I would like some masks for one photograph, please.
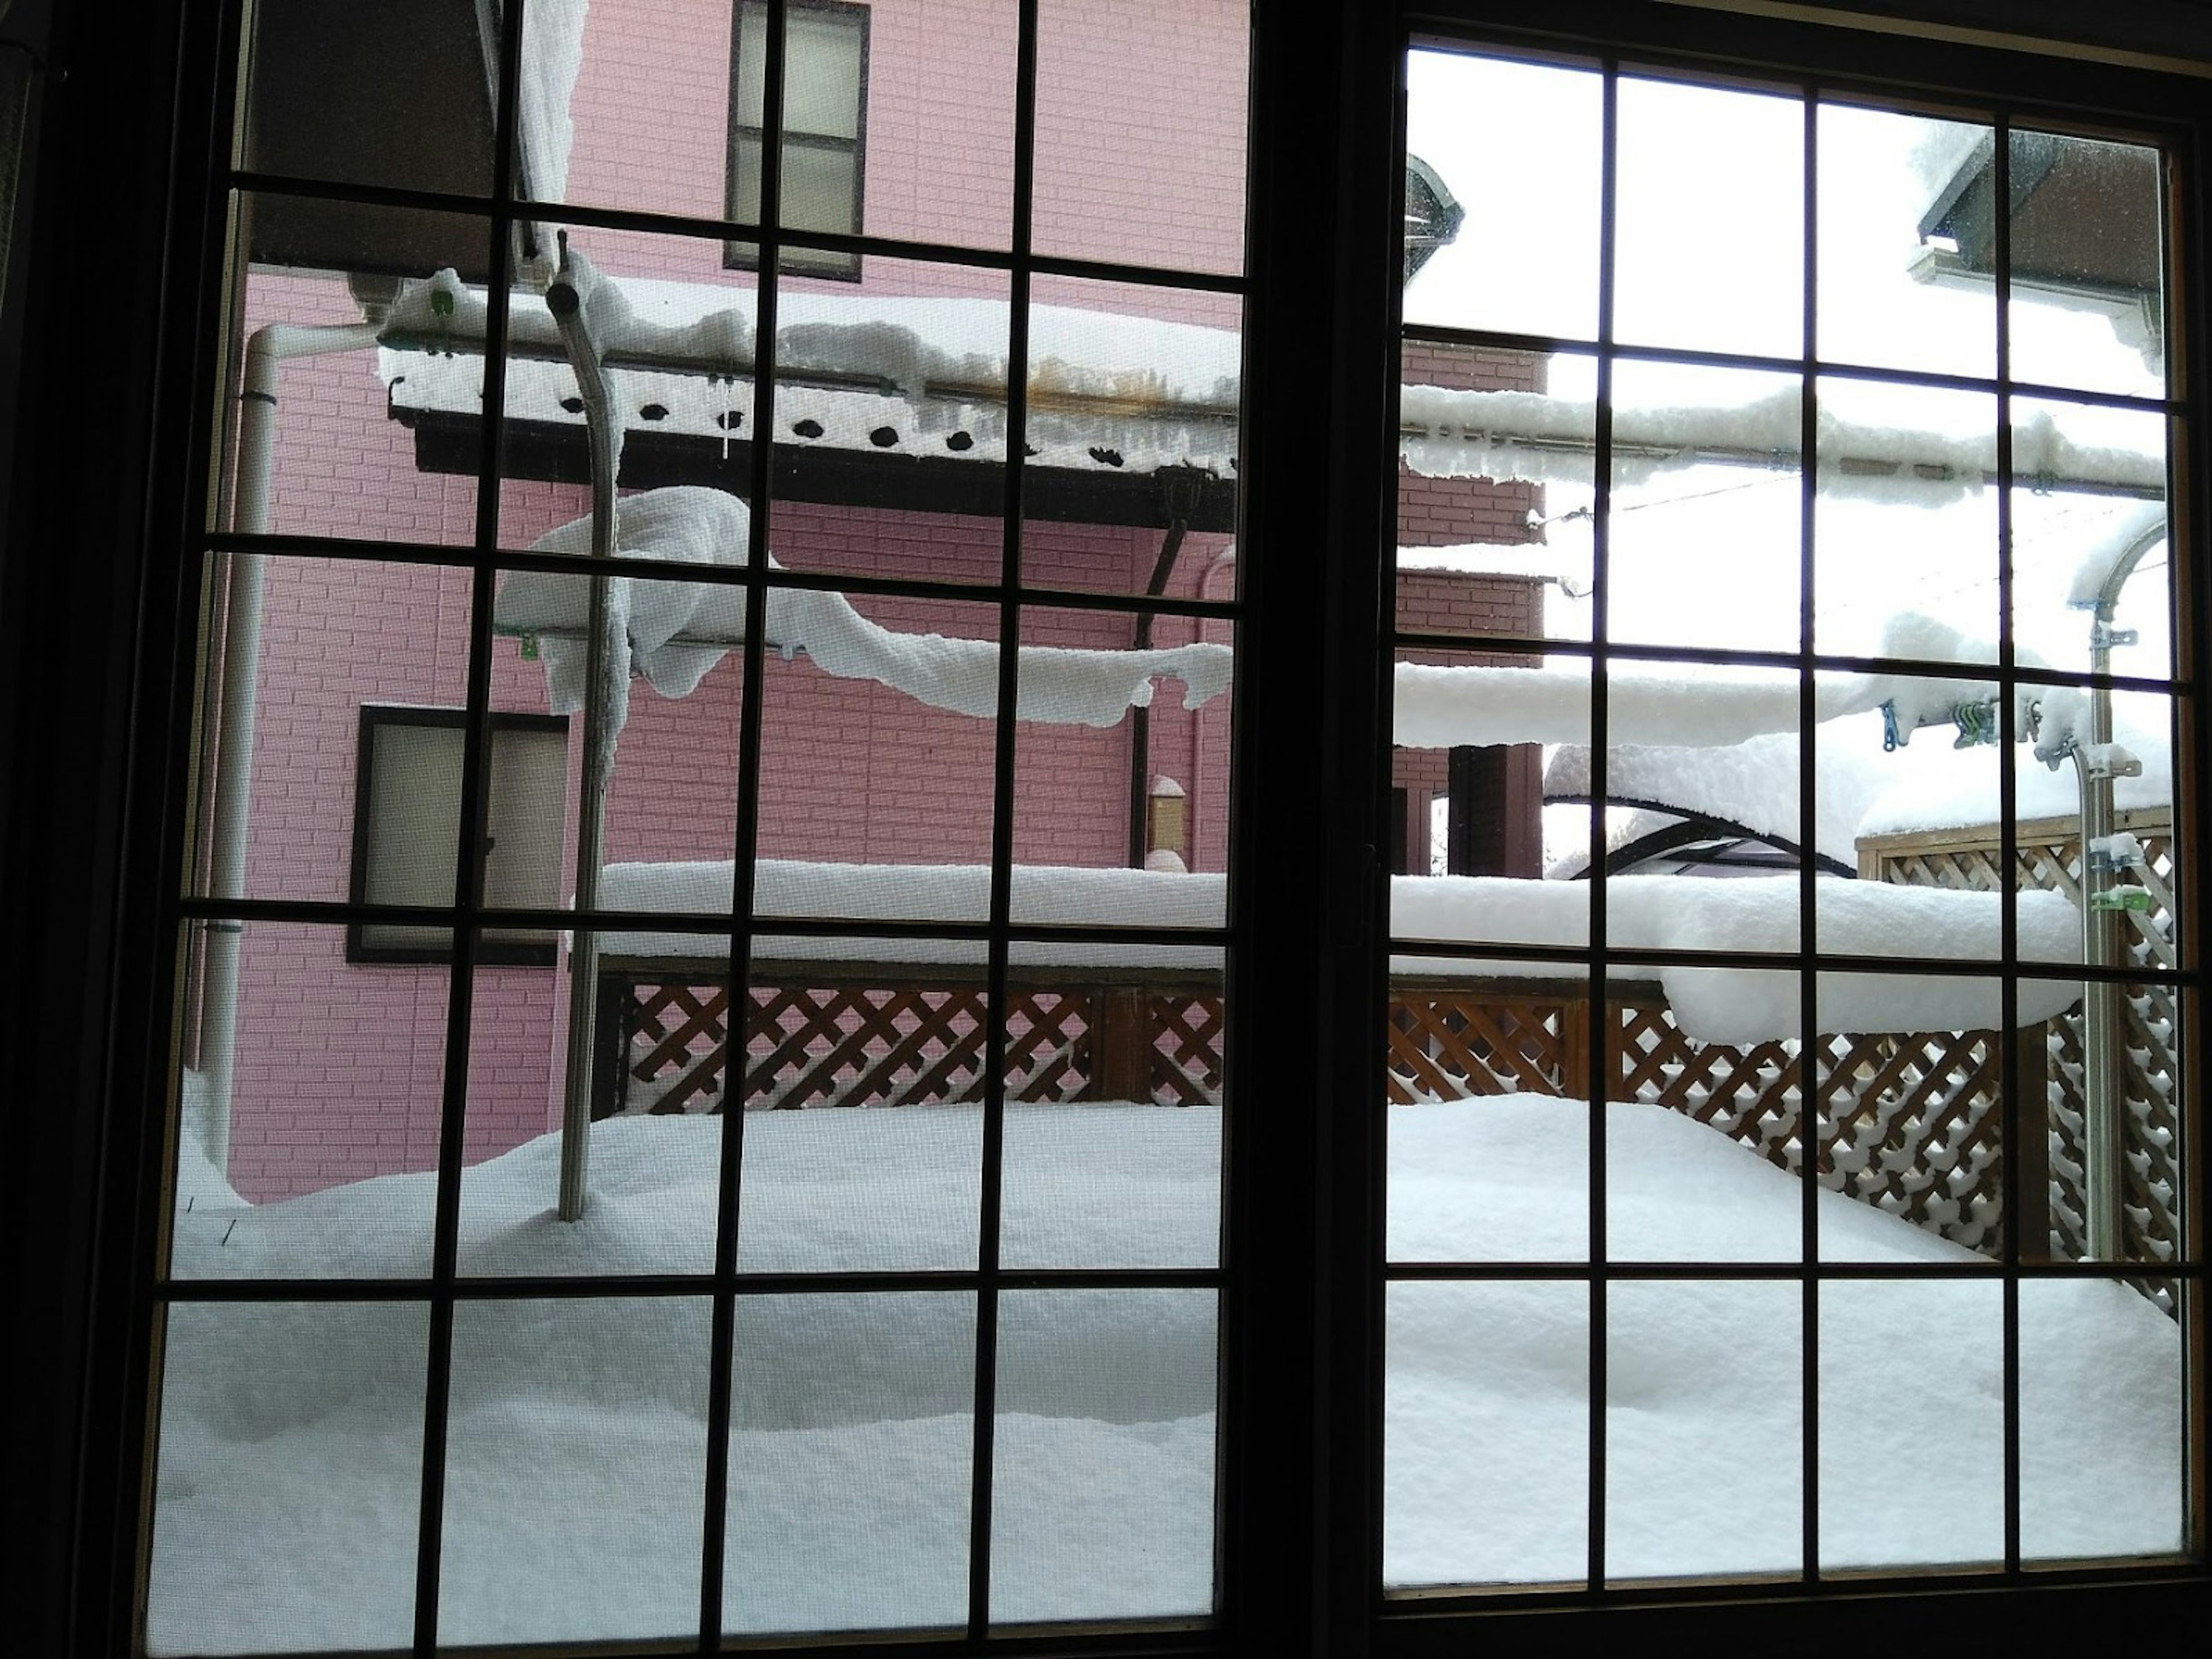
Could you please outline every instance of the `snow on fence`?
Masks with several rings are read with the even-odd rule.
[[[1794,1172],[1801,1161],[1802,1045],[1783,1038],[1741,1045],[1701,1042],[1679,1029],[1656,981],[1613,981],[1603,1000],[1609,1036],[1601,1059],[1586,981],[1394,975],[1388,999],[1386,1097],[1395,1104],[1518,1094],[1656,1103],[1718,1130]],[[2022,1027],[2009,1042],[1993,1031],[1825,1035],[1815,1048],[1821,1183],[1988,1254],[2002,1251],[2002,1078],[2008,1063],[2046,1077],[2058,1048],[2047,1023]],[[811,961],[757,963],[747,984],[744,1099],[748,1109],[975,1103],[983,1095],[988,1014],[984,976],[975,966]],[[1220,1102],[1224,1009],[1218,980],[1176,969],[1060,968],[1012,971],[1007,1000],[1006,1098],[1025,1102],[1136,1101],[1174,1107]],[[593,1116],[720,1111],[725,1104],[731,1012],[726,960],[623,957],[603,963]],[[2021,1186],[2031,1196],[2048,1190],[2042,1170],[2029,1169]],[[2041,1237],[2051,1223],[2032,1211],[2029,1236]]]
[[[2148,983],[2131,987],[2122,1000],[2125,1026],[2121,1043],[2125,1193],[2124,1236],[2128,1258],[2148,1262],[2172,1259],[2179,1248],[2180,1019],[2168,988]],[[2064,1260],[2084,1255],[2083,1042],[2080,1014],[2069,1012],[2051,1022],[2048,1134],[2050,1250]],[[1863,879],[1911,886],[1991,893],[2000,890],[2002,854],[1999,825],[1984,825],[1863,836],[1858,841],[1859,871]],[[2140,844],[2143,859],[2121,878],[2144,891],[2142,908],[2124,910],[2130,959],[2146,965],[2176,966],[2174,861],[2170,810],[2158,805],[2119,811],[2114,826]],[[2081,862],[2078,817],[2020,820],[2015,826],[2016,880],[2023,893],[2039,889],[2060,892],[2078,906]],[[2172,1287],[2152,1283],[2143,1288],[2171,1312]]]
[[[732,1010],[726,945],[701,934],[636,931],[605,936],[593,1115],[720,1111],[732,1086],[747,1109],[975,1102],[984,1091],[988,1018],[983,945],[973,938],[775,936],[774,918],[834,905],[854,924],[978,921],[988,908],[988,871],[965,866],[844,866],[763,860],[756,870],[762,917],[741,1010],[742,1078],[730,1079]],[[1607,984],[1596,1026],[1589,988],[1555,963],[1455,959],[1436,953],[1455,942],[1576,945],[1588,937],[1587,884],[1400,877],[1394,888],[1387,1097],[1400,1103],[1523,1093],[1659,1103],[1716,1128],[1793,1170],[1802,1154],[1802,1001],[1794,969],[1674,965]],[[2009,1066],[2028,1080],[2019,1098],[2061,1100],[2067,1042],[2054,1024],[2080,992],[2060,978],[2021,984],[2012,1036],[1998,1032],[1996,980],[1974,975],[1822,974],[1814,1082],[1820,1181],[1974,1249],[2002,1249],[2002,1077]],[[1011,1100],[1217,1103],[1222,1096],[1224,1011],[1217,945],[1066,938],[1016,942],[1009,968],[1005,1089]],[[1801,891],[1793,877],[1716,884],[1626,877],[1607,884],[1614,945],[1736,954],[1794,947]],[[1010,902],[1016,921],[1064,927],[1218,929],[1227,894],[1221,877],[1017,867]],[[1824,949],[1879,952],[1915,936],[1965,957],[1995,957],[2002,901],[1989,892],[1823,881],[1820,910]],[[603,890],[617,910],[713,914],[730,904],[728,864],[611,866]],[[2057,972],[2079,933],[2064,896],[2022,894],[2017,930]],[[2029,1240],[2050,1236],[2041,1164],[2023,1172]]]
[[[1656,981],[1613,980],[1605,989],[1601,1028],[1594,1024],[1586,981],[1486,981],[1394,975],[1389,1003],[1388,1098],[1401,1104],[1492,1095],[1529,1093],[1662,1104],[1732,1137],[1794,1174],[1802,1164],[1803,1092],[1802,1044],[1782,1038],[1744,1044],[1702,1042],[1681,1031]],[[2002,1074],[2009,1064],[2030,1079],[2021,1097],[2035,1097],[2034,1078],[2050,1071],[2050,1024],[2039,1022],[2005,1036],[1993,1031],[1825,1034],[1814,1045],[1819,1182],[1988,1255],[2002,1252]],[[2031,1239],[2046,1231],[2035,1197],[2047,1188],[2030,1150],[2021,1184]]]

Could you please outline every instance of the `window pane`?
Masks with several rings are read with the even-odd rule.
[[[1425,254],[1410,248],[1404,312],[1406,322],[1591,340],[1597,332],[1602,82],[1595,72],[1547,64],[1522,64],[1457,52],[1414,50],[1407,57],[1407,148],[1439,180],[1466,217],[1434,225],[1416,211],[1426,204],[1408,179],[1407,234],[1437,243]],[[1537,225],[1543,234],[1532,238],[1508,229]]]
[[[787,132],[857,139],[861,129],[864,64],[867,37],[867,12],[858,6],[821,10],[801,3],[787,10],[784,124]]]
[[[733,1634],[944,1627],[965,1624],[968,1600],[974,1396],[975,1300],[969,1294],[744,1296],[736,1314],[723,1627]]]
[[[1212,1291],[1006,1291],[1000,1295],[993,1486],[991,1607],[994,1625],[1010,1626],[1073,1620],[1201,1615],[1213,1611],[1218,1299]]]
[[[767,421],[775,446],[770,544],[775,559],[798,571],[993,584],[1004,574],[1009,278],[976,267],[869,257],[863,289],[788,285],[781,292],[774,408]],[[806,256],[805,250],[786,250],[787,270]],[[854,595],[860,611],[870,613],[871,599]]]
[[[1904,1263],[1997,1261],[2007,1249],[2005,1112],[2016,1103],[2023,1175],[2021,1249],[2027,1260],[2040,1258],[2043,1208],[2035,1176],[2045,1116],[2040,1090],[2048,1035],[2070,1000],[2064,991],[2025,980],[2019,983],[2014,1028],[2005,1028],[2001,981],[1976,975],[1820,975],[1824,1029],[1814,1062],[1820,1089],[1820,1185],[1850,1202],[1822,1196],[1818,1204],[1819,1247],[1823,1260]],[[1923,891],[1895,895],[1899,900],[1996,896]],[[1929,911],[1929,921],[1909,930],[1923,937],[1942,932],[1941,912]],[[1980,907],[1994,933],[1995,905]]]
[[[1820,417],[1813,554],[1815,647],[1823,653],[1993,664],[1998,657],[1998,549],[1996,398],[1983,394],[1822,377],[1817,384]],[[2016,617],[2027,611],[2029,560],[2049,560],[2015,515],[2012,542]],[[2033,585],[2039,611],[2051,599],[2045,580]]]
[[[1801,976],[1791,970],[1677,966],[1644,981],[1624,977],[1607,988],[1612,1107],[1607,1117],[1607,1255],[1633,1261],[1790,1261],[1802,1255],[1802,1193],[1797,1177],[1802,1123]],[[1698,902],[1697,878],[1655,876],[1607,883],[1629,926],[1638,901]],[[1705,903],[1725,906],[1728,889],[1747,892],[1754,884],[1733,881]]]
[[[2020,1292],[2021,1550],[2029,1559],[2088,1559],[2175,1553],[2184,1547],[2185,1425],[2184,1386],[2185,1348],[2179,1323],[2129,1283],[2097,1279],[2023,1282]]]
[[[1032,586],[1231,598],[1235,571],[1215,568],[1229,558],[1236,525],[1242,301],[1188,289],[1046,276],[1034,282],[1030,316],[1022,580]]]
[[[1013,810],[1014,857],[1023,864],[1052,867],[1025,885],[1020,902],[1024,919],[1111,927],[1220,927],[1225,919],[1231,705],[1234,655],[1227,621],[1151,613],[1030,607],[1022,611]]]
[[[1818,108],[1818,351],[1826,361],[1989,377],[1995,373],[1996,332],[1993,283],[1988,272],[1967,270],[1954,222],[1960,193],[1984,175],[1995,139],[1989,126],[1825,102]]]
[[[1394,974],[1389,992],[1389,1052],[1385,1087],[1389,1164],[1389,1255],[1393,1261],[1577,1261],[1588,1260],[1592,1079],[1587,1075],[1589,1012],[1586,979],[1561,969],[1556,980]]]
[[[2167,422],[2157,414],[2022,398],[2013,401],[2014,627],[2021,643],[2060,669],[2165,678],[2174,672],[2172,618],[2175,593],[2168,546]],[[2094,654],[2100,638],[2108,654],[2101,669]]]
[[[1725,1573],[1794,1575],[1799,1569],[1802,1496],[1798,1444],[1803,1420],[1802,1291],[1790,1283],[1613,1283],[1606,1293],[1607,1420],[1606,1511],[1607,1583]],[[1756,1401],[1756,1428],[1747,1432],[1743,1401]]]
[[[2013,375],[2027,381],[2158,398],[2166,388],[2161,160],[2154,149],[2017,129],[2010,134],[2010,328]],[[1961,255],[1988,249],[1994,234],[1984,211],[1961,222]]]
[[[1224,993],[1218,951],[1189,951],[1204,965],[1174,969],[1024,966],[1009,992],[1000,1260],[1009,1267],[1203,1267],[1219,1261]],[[1072,956],[1084,948],[1061,945],[1053,954]]]
[[[463,1273],[490,1275],[702,1273],[712,1268],[717,1231],[722,1126],[719,1069],[674,1064],[671,1052],[693,1061],[695,1028],[710,1024],[720,987],[659,982],[684,978],[663,967],[641,988],[625,936],[580,929],[563,937],[559,957],[547,968],[479,967],[476,977],[471,1038],[468,1125],[460,1200],[459,1261]],[[581,1134],[568,1131],[578,997],[592,1020],[586,1066],[573,1079]],[[727,934],[682,935],[717,979],[726,975]],[[657,1057],[649,1081],[635,1076],[647,1055]],[[563,1213],[572,1193],[581,1194],[577,1213]]]
[[[1234,273],[1243,270],[1249,10],[1243,0],[1198,0],[1174,6],[1099,6],[1085,0],[1042,0],[1038,8],[1034,245],[1037,252],[1187,270]]]
[[[1625,343],[1795,357],[1803,346],[1804,106],[1796,99],[1663,81],[1623,78],[1619,84],[1614,332]]]
[[[1594,360],[1583,356],[1425,342],[1407,343],[1401,356],[1395,579],[1397,627],[1405,631],[1586,639],[1590,634],[1594,559],[1589,526],[1595,448]]]
[[[1997,1564],[2003,1559],[2003,1346],[2000,1285],[1952,1281],[1911,1283],[1829,1281],[1819,1291],[1820,1534],[1823,1570],[1907,1567],[1924,1564]],[[1899,1400],[1911,1400],[1915,1419],[1940,1436],[1943,1455],[1913,1468],[1869,1452],[1869,1437],[1887,1435],[1877,1414]]]
[[[470,476],[423,477],[417,471],[410,429],[413,399],[388,398],[389,353],[380,349],[410,336],[422,343],[416,391],[428,382],[468,385],[464,413],[473,436],[481,422],[480,365],[473,357],[448,356],[447,336],[465,331],[471,318],[448,297],[459,290],[424,283],[443,266],[480,267],[489,229],[481,221],[362,207],[359,222],[278,248],[268,227],[294,199],[248,192],[237,197],[237,273],[244,343],[217,424],[225,446],[226,488],[210,495],[209,526],[247,533],[382,539],[443,545],[467,545],[475,529],[475,483]]]
[[[791,229],[849,233],[858,230],[857,156],[850,150],[808,143],[792,143],[786,148],[781,183],[782,223]],[[787,259],[795,262],[790,268],[805,271],[804,258],[814,251],[794,248],[787,251]],[[820,257],[842,258],[848,256],[823,254]]]
[[[1453,1584],[1522,1584],[1583,1580],[1589,1570],[1590,1285],[1539,1282],[1494,1284],[1400,1284],[1390,1286],[1386,1304],[1383,1583],[1392,1589]]]
[[[413,1638],[428,1310],[418,1304],[174,1304],[167,1310],[147,1613],[147,1648],[160,1654],[201,1654],[404,1649]]]
[[[973,1270],[978,1260],[988,1012],[981,941],[762,934],[755,940],[745,1052],[745,1118],[738,1259],[742,1269],[761,1272]],[[933,872],[980,895],[988,885],[981,869],[866,871],[828,866],[763,866],[762,901],[783,909],[805,896],[854,908],[869,896],[925,890]]]
[[[442,1109],[451,970],[442,962],[371,969],[349,961],[343,926],[218,919],[186,927],[187,965],[171,1273],[177,1278],[410,1278],[429,1272]]]
[[[240,89],[239,149],[245,167],[269,173],[348,184],[483,196],[490,191],[499,41],[483,38],[482,25],[497,16],[493,9],[394,0],[374,10],[327,7],[307,0],[266,0],[247,10],[246,70]],[[409,82],[404,98],[395,98],[389,78],[370,72],[371,65],[388,64],[392,40],[403,36],[408,42]],[[558,28],[542,23],[532,34],[550,37]],[[563,9],[556,2],[540,9],[557,15]]]
[[[376,776],[362,752],[364,708],[386,706],[459,710],[466,695],[471,578],[464,568],[242,553],[207,556],[201,616],[209,647],[198,699],[202,762],[198,781],[198,855],[189,873],[189,891],[220,896],[343,901],[362,852],[360,779]],[[420,830],[398,857],[379,860],[379,901],[451,906],[459,823],[449,805],[443,814],[404,813],[393,827]]]
[[[455,1310],[440,1591],[440,1639],[453,1645],[672,1636],[697,1630],[710,1305],[704,1298],[659,1297],[629,1301],[512,1301],[463,1304]]]
[[[1682,647],[1795,651],[1802,630],[1801,383],[1797,376],[1623,361],[1615,370],[1612,510],[1606,613],[1613,639]]]

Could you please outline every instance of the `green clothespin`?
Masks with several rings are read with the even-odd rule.
[[[533,633],[526,632],[518,636],[518,657],[521,661],[537,661],[539,655],[538,636]]]
[[[2147,914],[2152,909],[2152,896],[2147,889],[2131,885],[2095,892],[2091,895],[2091,908],[2094,911]]]
[[[430,307],[433,315],[441,319],[449,319],[453,316],[455,307],[453,297],[450,292],[442,289],[434,289],[430,295]]]

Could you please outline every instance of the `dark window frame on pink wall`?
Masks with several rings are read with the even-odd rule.
[[[860,0],[793,0],[784,13],[787,90],[809,74],[808,51],[836,55],[836,69],[842,73],[848,48],[856,93],[850,137],[795,128],[787,115],[783,130],[784,201],[793,200],[790,168],[794,154],[849,158],[849,210],[843,223],[809,222],[809,216],[788,210],[776,216],[786,233],[860,234],[865,228],[868,101],[870,91],[870,11]],[[747,197],[764,217],[769,216],[759,203],[762,125],[744,119],[749,37],[757,35],[764,46],[769,9],[761,0],[733,0],[726,212],[732,219],[748,219]],[[786,246],[779,255],[787,274],[852,282],[862,280],[862,255],[857,251]],[[758,269],[760,251],[752,242],[732,241],[725,246],[724,263],[730,269]],[[791,20],[802,16],[825,31],[811,46],[793,51],[805,32],[793,30]],[[751,98],[759,99],[762,70],[754,69]]]

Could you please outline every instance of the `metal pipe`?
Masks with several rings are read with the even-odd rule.
[[[240,899],[244,893],[265,568],[263,555],[239,550],[229,555],[208,895],[217,901]],[[244,350],[239,398],[238,468],[233,500],[232,528],[242,535],[268,532],[278,406],[278,367],[288,361],[374,347],[380,323],[372,320],[356,324],[321,325],[270,323],[253,332]],[[235,1062],[240,923],[222,918],[207,923],[198,1057],[206,1090],[205,1152],[216,1170],[227,1173]]]
[[[2085,1248],[2090,1260],[2117,1262],[2125,1256],[2124,1085],[2122,1075],[2124,986],[2101,977],[2084,982],[2083,1053]],[[2099,684],[2089,689],[2088,756],[2077,739],[2072,751],[2079,793],[2084,962],[2094,968],[2121,966],[2121,913],[2100,900],[2117,884],[2113,869],[2101,845],[2113,833],[2115,774],[2107,763],[2114,731],[2110,687]],[[2146,552],[2166,537],[2163,520],[2146,527],[2108,570],[2092,607],[2090,672],[2100,677],[2110,674],[2114,619],[2121,591]]]
[[[603,565],[613,558],[618,534],[616,484],[620,446],[609,374],[594,336],[589,286],[580,287],[562,235],[562,269],[545,296],[568,354],[586,410],[590,450],[592,501],[592,557]],[[611,767],[613,737],[605,719],[612,653],[609,636],[609,576],[602,567],[591,578],[585,698],[580,713],[583,752],[578,813],[575,908],[580,913],[597,909],[603,859],[605,794]],[[588,927],[579,926],[572,937],[557,1213],[571,1223],[581,1218],[586,1201],[596,1026],[598,940]]]

